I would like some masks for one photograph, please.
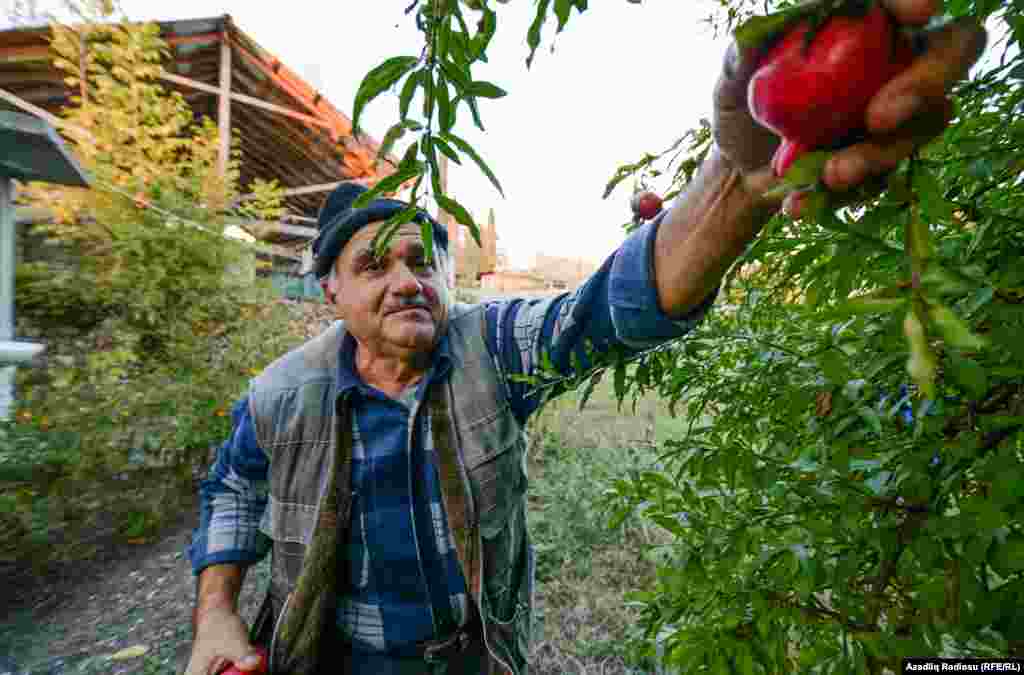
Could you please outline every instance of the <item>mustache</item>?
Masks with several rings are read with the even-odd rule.
[[[392,313],[409,309],[419,308],[430,311],[432,306],[425,294],[421,293],[411,297],[402,297],[390,304],[388,313]]]

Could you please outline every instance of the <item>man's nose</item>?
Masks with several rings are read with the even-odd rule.
[[[420,281],[409,267],[404,263],[400,263],[394,267],[396,276],[393,282],[393,290],[396,294],[404,296],[413,296],[419,294],[422,289]]]

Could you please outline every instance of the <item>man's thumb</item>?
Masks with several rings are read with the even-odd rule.
[[[247,651],[243,656],[234,660],[233,668],[229,668],[225,671],[225,675],[231,674],[235,671],[248,673],[257,672],[266,672],[266,654],[261,648]]]

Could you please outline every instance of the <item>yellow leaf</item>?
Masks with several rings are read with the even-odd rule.
[[[111,660],[125,660],[140,657],[148,652],[148,647],[141,645],[136,645],[119,651],[111,656]]]

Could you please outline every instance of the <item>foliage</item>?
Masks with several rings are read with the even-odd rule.
[[[19,266],[16,298],[20,333],[48,341],[47,370],[21,369],[19,421],[6,431],[17,442],[4,448],[1,464],[17,474],[34,452],[55,456],[51,472],[17,487],[25,505],[51,511],[49,525],[25,521],[25,509],[6,510],[0,517],[33,533],[58,526],[74,496],[88,493],[141,464],[190,481],[195,465],[230,428],[226,410],[252,370],[283,352],[291,336],[263,286],[252,287],[253,250],[223,236],[230,206],[238,192],[238,157],[234,152],[223,176],[219,168],[219,129],[208,119],[197,120],[181,95],[164,90],[159,81],[166,49],[156,25],[114,21],[108,1],[74,5],[80,23],[52,25],[53,60],[78,95],[62,115],[77,129],[67,141],[93,181],[89,190],[29,184],[21,198],[53,212],[52,223],[38,227],[64,256]],[[281,209],[280,187],[261,181],[249,188],[257,195],[239,216],[273,218]],[[151,529],[161,504],[123,502],[138,510],[126,534]]]
[[[718,309],[690,338],[647,355],[632,369],[615,366],[614,388],[621,398],[653,391],[681,410],[690,427],[663,445],[664,467],[623,475],[606,494],[615,525],[638,517],[659,525],[673,540],[649,552],[660,560],[657,583],[634,593],[647,636],[637,644],[638,655],[651,658],[662,645],[666,664],[683,672],[881,672],[899,670],[902,655],[1024,655],[1020,610],[1024,603],[1024,447],[1024,355],[1019,338],[1024,318],[1024,280],[1018,260],[1024,233],[1024,114],[1024,5],[983,0],[946,0],[947,15],[987,21],[1003,39],[992,45],[984,66],[953,92],[956,116],[948,130],[892,173],[876,192],[839,205],[820,192],[801,221],[775,217],[728,274]],[[469,66],[485,57],[486,48],[464,51],[495,29],[496,17],[488,1],[470,3],[483,13],[476,36],[467,29],[457,2],[413,3],[429,48],[366,86],[369,95],[395,85],[407,71],[426,72],[427,92],[439,73],[466,99]],[[665,193],[684,192],[712,141],[705,122],[659,153],[619,168],[605,194],[626,180],[667,182]],[[406,156],[410,176],[437,172],[430,160],[414,166],[436,132],[454,127],[451,105],[425,108],[422,140]],[[538,0],[527,40],[531,58],[552,13],[560,30],[587,2]],[[721,0],[711,25],[730,32],[747,16],[792,4]],[[404,120],[410,99],[404,92],[399,105]],[[421,86],[408,78],[402,92]]]
[[[723,308],[683,344],[647,358],[627,385],[633,392],[652,388],[674,404],[684,404],[691,431],[665,444],[666,470],[619,482],[609,496],[621,519],[642,514],[675,535],[654,587],[637,591],[649,637],[667,639],[669,663],[683,670],[758,672],[878,672],[898,669],[900,656],[1021,654],[1019,606],[1024,598],[1024,570],[1021,566],[1024,461],[1020,431],[1024,418],[1024,354],[1017,339],[1024,316],[1019,258],[1022,242],[1021,120],[1022,82],[1009,74],[1020,67],[1021,8],[1006,6],[996,15],[1009,34],[1003,58],[954,92],[958,115],[947,132],[892,174],[885,192],[844,208],[825,207],[796,223],[778,216],[732,270]],[[985,17],[994,7],[950,2],[949,12]]]

